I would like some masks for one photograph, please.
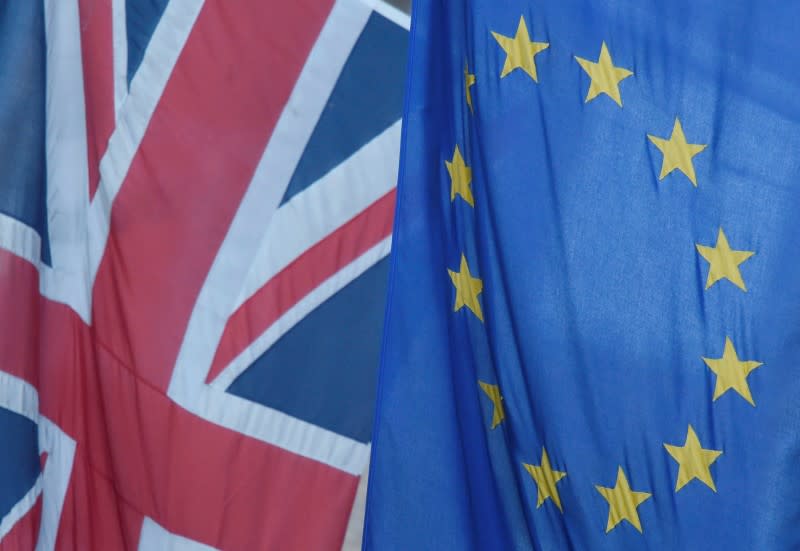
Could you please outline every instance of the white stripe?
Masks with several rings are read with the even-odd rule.
[[[370,11],[357,0],[337,0],[310,54],[278,122],[254,177],[257,182],[284,190],[289,182],[335,85],[340,73],[369,17]]]
[[[38,393],[34,387],[22,379],[0,370],[0,408],[7,409],[25,417],[35,423],[39,421]]]
[[[80,20],[77,0],[44,0],[47,52],[46,75],[46,146],[48,230],[53,269],[41,266],[40,290],[44,296],[71,306],[85,322],[89,319],[91,294],[87,269],[86,238],[85,222],[88,203],[88,168],[86,122],[80,36]]]
[[[294,418],[283,413],[206,386],[204,381],[229,315],[233,312],[243,282],[265,232],[340,73],[371,12],[358,0],[339,0],[334,6],[309,56],[256,170],[254,176],[207,277],[194,308],[176,363],[168,392],[169,397],[188,410],[212,422],[353,474],[359,474],[369,450],[364,444]]]
[[[407,30],[410,29],[410,16],[394,6],[382,0],[361,0],[367,5],[375,11],[400,26]]]
[[[234,310],[238,308],[251,296],[311,246],[320,241],[395,187],[399,162],[399,154],[401,122],[397,121],[391,126],[315,183],[296,195],[276,212],[265,234],[235,305]]]
[[[126,0],[112,0],[112,27],[113,59],[114,87],[114,96],[115,114],[119,113],[128,92],[127,85],[127,63],[128,59],[127,40],[126,9]]]
[[[118,114],[115,130],[110,137],[107,150],[100,163],[100,184],[90,207],[88,218],[89,228],[89,264],[91,276],[89,280],[93,282],[104,252],[109,230],[109,218],[113,201],[122,185],[137,150],[181,52],[203,5],[203,0],[181,0],[169,2],[151,38],[141,63],[131,83],[128,95]]]
[[[0,247],[26,260],[35,266],[38,266],[40,257],[41,241],[39,234],[31,227],[5,214],[0,213]]]
[[[34,505],[40,492],[43,496],[39,536],[36,550],[47,551],[54,549],[57,532],[67,488],[71,477],[76,442],[66,434],[47,418],[40,416],[38,404],[38,394],[33,386],[21,379],[4,372],[0,371],[0,407],[4,408],[26,417],[38,425],[38,453],[47,452],[48,456],[44,469],[34,485],[0,522],[0,541]]]
[[[192,413],[206,420],[253,438],[276,446],[288,451],[328,465],[353,475],[360,475],[369,455],[369,447],[365,444],[275,410],[206,385],[201,381],[184,381],[169,394],[173,400]]]
[[[320,305],[361,275],[369,268],[389,254],[391,246],[391,237],[387,237],[355,260],[337,272],[299,301],[272,324],[268,329],[252,342],[250,346],[237,356],[214,380],[211,384],[221,390],[227,389],[240,374],[251,365],[254,361],[303,318]]]
[[[42,476],[42,490],[43,500],[39,536],[36,551],[49,551],[55,548],[57,534],[67,490],[72,474],[76,445],[76,441],[64,433],[56,424],[44,417],[40,417],[38,426],[39,434],[39,450],[49,453]]]
[[[360,479],[347,527],[345,535],[345,539],[342,547],[342,551],[360,551],[362,548],[362,540],[365,515],[369,465],[367,465]]]
[[[157,523],[150,517],[145,517],[142,525],[138,547],[139,551],[150,551],[154,550],[165,551],[213,551],[216,549],[209,546],[172,533],[168,531]]]

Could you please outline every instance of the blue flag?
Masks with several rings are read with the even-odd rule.
[[[365,549],[792,549],[800,547],[800,104],[799,7],[793,3],[758,0],[715,2],[616,0],[601,3],[561,0],[548,2],[417,2],[414,9],[398,201],[367,510]]]

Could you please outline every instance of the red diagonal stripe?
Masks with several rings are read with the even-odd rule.
[[[207,382],[211,381],[239,354],[256,338],[269,328],[276,320],[326,280],[391,234],[396,191],[393,189],[325,238],[306,251],[249,298],[229,319],[207,377]]]
[[[262,0],[208,1],[202,10],[167,85],[112,209],[111,232],[94,288],[94,320],[100,336],[117,355],[157,388],[166,390],[187,323],[202,284],[297,77],[331,7],[331,0],[310,2],[266,2]]]
[[[112,18],[111,0],[79,0],[80,34],[83,68],[87,134],[87,146],[89,178],[89,197],[93,197],[99,182],[99,163],[107,148],[109,139],[113,131],[115,123]]]

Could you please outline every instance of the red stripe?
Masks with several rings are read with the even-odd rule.
[[[169,530],[222,549],[311,549],[336,548],[340,544],[348,509],[354,494],[357,479],[338,470],[257,441],[212,424],[186,412],[141,380],[101,348],[98,357],[98,388],[107,407],[97,412],[114,417],[113,426],[100,427],[98,423],[88,441],[102,444],[88,453],[89,459],[106,452],[111,456],[115,487],[121,498]]]
[[[13,315],[0,315],[0,346],[1,370],[20,378],[36,387],[38,383],[38,373],[36,368],[38,355],[37,329],[40,323],[38,306],[45,302],[39,294],[38,273],[32,264],[0,247],[0,302],[5,312],[13,312]]]
[[[93,197],[99,183],[99,163],[107,148],[108,142],[115,125],[113,47],[112,12],[111,0],[79,0],[81,47],[82,54],[87,133],[87,144],[89,179],[89,197]]]
[[[236,1],[210,0],[204,5],[156,109],[112,209],[111,232],[94,288],[94,319],[100,335],[110,348],[149,382],[163,391],[167,388],[186,326],[197,296],[269,138],[309,52],[331,8],[332,0],[295,2]]]
[[[286,312],[326,280],[391,234],[395,199],[396,194],[394,189],[306,251],[251,296],[229,319],[206,380],[210,382],[239,354]]]
[[[93,349],[96,361],[67,366],[56,352],[42,364],[42,379],[59,386],[59,394],[44,393],[42,407],[46,415],[56,418],[60,426],[69,427],[78,440],[72,479],[59,532],[59,549],[120,549],[138,537],[138,520],[147,515],[170,531],[221,549],[337,549],[342,539],[357,480],[354,476],[206,422],[180,408],[117,360],[95,341],[67,352],[71,358],[84,358]],[[67,408],[51,403],[65,394],[79,406]]]
[[[260,549],[264,548],[339,549],[357,484],[357,477],[212,424],[180,408],[109,353],[89,328],[66,306],[40,298],[39,316],[31,323],[12,323],[6,315],[0,335],[0,350],[12,358],[28,357],[27,361],[2,366],[29,380],[41,379],[40,410],[77,442],[72,474],[58,531],[57,550],[111,549],[135,549],[143,516],[149,516],[168,530],[222,549]],[[0,249],[0,297],[9,311],[23,313],[35,309],[28,290],[36,289],[37,274],[27,262]],[[31,530],[14,527],[21,535]]]

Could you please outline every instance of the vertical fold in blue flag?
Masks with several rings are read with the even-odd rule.
[[[784,549],[800,547],[798,368],[800,357],[800,217],[800,65],[795,28],[800,9],[784,2],[743,0],[724,3],[615,0],[598,5],[568,0],[561,2],[419,2],[414,7],[397,210],[365,529],[365,549]]]

